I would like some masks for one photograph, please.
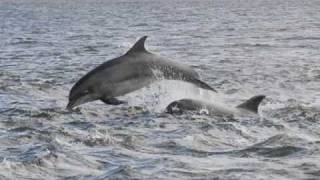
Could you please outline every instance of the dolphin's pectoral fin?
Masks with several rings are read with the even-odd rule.
[[[112,105],[118,105],[126,103],[124,102],[126,101],[122,101],[115,98],[111,98],[105,99],[107,98],[101,98],[100,100],[107,104]]]
[[[258,107],[261,102],[265,97],[265,95],[259,95],[255,96],[251,98],[245,102],[237,106],[239,108],[245,109],[251,111],[255,113],[258,113]]]

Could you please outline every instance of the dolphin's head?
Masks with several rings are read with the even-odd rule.
[[[100,98],[100,95],[91,84],[85,81],[79,80],[72,88],[69,95],[69,101],[67,107],[68,110],[71,110],[75,107],[88,102],[94,101]]]

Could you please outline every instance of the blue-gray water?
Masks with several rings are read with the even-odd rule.
[[[319,179],[320,173],[320,0],[301,1],[297,0],[214,0],[210,1],[172,0],[157,1],[137,0],[76,1],[0,0],[0,179],[235,179],[247,180],[266,179]],[[84,74],[101,63],[125,53],[136,40],[143,35],[148,35],[147,48],[154,53],[191,66],[200,74],[203,80],[219,91],[228,103],[235,105],[254,95],[263,94],[267,96],[260,109],[260,117],[237,118],[217,117],[195,114],[172,116],[163,112],[167,101],[186,96],[197,96],[197,91],[187,84],[171,83],[156,84],[123,97],[130,104],[121,106],[109,106],[99,102],[85,104],[72,113],[65,110],[69,91],[73,84]],[[200,96],[210,96],[207,92]]]

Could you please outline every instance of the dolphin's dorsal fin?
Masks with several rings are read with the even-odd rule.
[[[251,111],[255,113],[258,113],[258,107],[261,102],[265,97],[265,95],[258,95],[256,96],[255,96],[251,98],[245,102],[237,106],[237,108],[240,108],[245,109]]]
[[[126,54],[129,54],[139,52],[144,52],[146,51],[145,47],[144,43],[145,45],[145,41],[147,38],[147,36],[144,36],[140,38],[132,47]]]

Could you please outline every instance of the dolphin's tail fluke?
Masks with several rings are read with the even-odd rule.
[[[210,86],[204,82],[198,79],[193,79],[190,81],[199,87],[207,90],[213,91],[216,92],[218,92]]]
[[[258,113],[258,109],[259,105],[265,97],[265,95],[259,95],[255,96],[251,98],[245,102],[237,106],[239,108],[245,109],[251,111],[255,113]]]

